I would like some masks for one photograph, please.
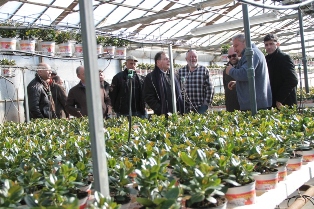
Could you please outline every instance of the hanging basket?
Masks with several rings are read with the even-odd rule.
[[[35,40],[20,40],[20,47],[21,51],[30,52],[34,53],[35,51]]]
[[[125,59],[126,57],[126,47],[117,47],[115,51],[115,57],[118,59]]]
[[[52,56],[54,56],[55,52],[55,42],[50,42],[46,41],[48,42],[41,42],[41,48],[42,54]]]
[[[78,57],[82,57],[83,55],[83,48],[82,44],[76,44],[75,47],[75,56]]]
[[[62,57],[72,57],[72,43],[63,43],[58,45],[59,49],[59,53],[60,53]]]
[[[115,54],[115,46],[105,46],[103,51],[104,53],[103,57],[106,58],[113,58]]]
[[[97,55],[99,55],[103,53],[103,46],[99,44],[97,46]]]
[[[16,39],[14,38],[0,38],[0,49],[3,50],[16,50]]]
[[[9,66],[1,66],[1,75],[4,77],[13,77],[13,68]]]

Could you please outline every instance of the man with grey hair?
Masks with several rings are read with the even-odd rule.
[[[87,108],[86,87],[84,66],[78,66],[76,70],[77,77],[80,79],[80,82],[75,86],[70,89],[66,103],[66,109],[69,114],[74,116],[77,117],[83,117],[88,115]],[[110,116],[112,112],[111,104],[109,96],[104,89],[100,87],[100,83],[98,83],[101,93],[101,101],[103,113],[103,117],[106,118]]]
[[[186,54],[187,65],[180,69],[179,70],[179,78],[181,82],[181,86],[183,97],[185,101],[185,112],[193,111],[202,114],[204,114],[208,108],[212,103],[213,96],[214,94],[214,90],[209,70],[204,66],[198,64],[198,56],[196,50],[189,50]]]
[[[37,71],[35,75],[35,78],[28,84],[27,89],[28,99],[29,113],[30,119],[43,118],[47,118],[49,119],[56,118],[54,101],[51,95],[50,85],[49,85],[48,81],[51,77],[51,68],[48,64],[44,63],[39,63],[37,69]]]
[[[248,66],[247,59],[245,55],[246,47],[245,37],[244,34],[238,34],[232,38],[234,50],[237,54],[241,58],[236,66],[228,65],[226,69],[226,74],[234,78],[237,82],[230,81],[227,88],[232,89],[236,83],[236,88],[238,99],[240,106],[240,110],[246,111],[251,109],[250,102],[249,85],[247,73],[248,71]],[[272,104],[272,97],[270,84],[267,65],[265,57],[263,53],[252,43],[253,57],[253,67],[255,74],[255,80],[256,98],[257,110],[270,108]]]

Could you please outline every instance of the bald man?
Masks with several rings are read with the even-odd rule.
[[[51,78],[51,68],[48,64],[44,63],[39,63],[37,69],[37,73],[35,74],[35,78],[28,84],[27,89],[28,99],[29,111],[30,119],[43,118],[47,118],[49,119],[56,118],[55,109],[55,107],[51,93],[50,87],[47,81]]]
[[[66,103],[66,109],[69,114],[76,117],[84,117],[88,115],[87,109],[86,86],[85,75],[85,71],[84,66],[78,66],[76,70],[77,77],[80,79],[80,82],[75,86],[70,89]],[[104,88],[101,88],[100,83],[98,83],[100,88],[101,93],[101,97],[100,99],[102,107],[103,113],[103,118],[106,118],[111,117],[112,110],[111,103],[109,96],[107,93]]]

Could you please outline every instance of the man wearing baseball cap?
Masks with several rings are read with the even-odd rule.
[[[143,83],[144,81],[142,77],[136,74],[136,65],[138,61],[134,56],[131,55],[126,57],[125,70],[116,74],[113,78],[110,89],[109,94],[111,101],[112,106],[118,117],[121,116],[129,116],[129,101],[130,97],[129,92],[129,86],[128,75],[131,71],[133,74],[133,78],[131,79],[132,85],[132,93],[131,97],[132,101],[131,102],[132,116],[137,116],[142,118],[146,118],[145,111],[145,105],[143,95],[142,97]]]

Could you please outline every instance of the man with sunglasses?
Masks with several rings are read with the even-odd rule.
[[[266,58],[268,69],[272,94],[272,107],[278,108],[278,109],[284,105],[292,106],[297,104],[296,88],[298,83],[298,80],[294,64],[292,60],[289,55],[282,52],[279,48],[280,43],[276,34],[267,34],[264,38],[264,43],[265,49],[267,53]]]
[[[225,100],[226,110],[230,112],[232,112],[236,110],[240,110],[239,101],[238,103],[237,93],[235,87],[236,81],[230,76],[226,74],[226,69],[224,69],[223,74],[223,81],[225,93]],[[228,57],[229,61],[226,65],[230,64],[233,66],[234,66],[238,63],[239,59],[239,58],[233,47],[230,47],[228,51]],[[230,88],[228,88],[229,81],[233,83],[233,85],[230,85]]]

